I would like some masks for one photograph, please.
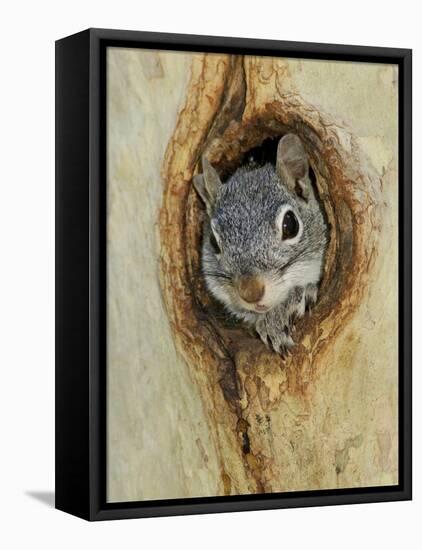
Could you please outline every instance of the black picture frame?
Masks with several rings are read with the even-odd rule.
[[[412,50],[372,47],[323,44],[96,29],[89,29],[56,42],[56,508],[89,520],[99,520],[343,504],[406,500],[411,499],[412,491],[411,310],[411,262]],[[107,46],[113,46],[188,51],[236,53],[312,59],[340,60],[398,64],[399,71],[399,370],[399,482],[397,486],[298,492],[292,493],[198,498],[110,504],[105,500],[105,382],[106,304],[105,165],[105,54]]]

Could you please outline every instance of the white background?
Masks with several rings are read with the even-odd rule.
[[[79,0],[50,2],[39,0],[2,4],[0,42],[0,133],[1,139],[0,172],[0,312],[1,328],[0,351],[0,546],[5,549],[24,548],[199,548],[322,548],[421,548],[422,486],[421,485],[421,405],[418,396],[421,386],[418,313],[421,308],[419,243],[422,237],[422,194],[420,190],[420,140],[422,31],[417,1],[322,0],[282,1],[174,1]],[[157,519],[106,522],[91,524],[54,510],[52,506],[54,483],[54,98],[54,40],[89,27],[97,27],[385,46],[414,48],[414,156],[415,268],[414,425],[414,502],[408,502]]]

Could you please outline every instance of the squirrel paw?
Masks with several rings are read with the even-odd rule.
[[[287,354],[289,349],[294,345],[294,342],[290,335],[290,329],[284,317],[275,314],[270,312],[266,316],[258,321],[255,328],[262,341],[268,346],[273,348],[275,352],[283,355]]]
[[[285,356],[294,344],[291,334],[295,329],[294,321],[304,316],[306,310],[310,310],[317,300],[318,288],[315,284],[308,284],[306,288],[296,287],[292,291],[287,301],[270,311],[256,322],[255,328],[262,341],[268,346],[272,347],[274,351]]]

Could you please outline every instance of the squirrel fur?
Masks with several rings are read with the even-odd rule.
[[[267,163],[262,166],[241,166],[223,185],[218,174],[206,158],[202,158],[203,173],[194,177],[194,186],[206,206],[207,216],[203,229],[202,262],[202,272],[209,292],[222,304],[229,313],[255,329],[262,340],[277,352],[283,354],[294,345],[292,334],[294,321],[316,302],[328,237],[328,230],[321,206],[315,194],[309,174],[308,157],[299,136],[287,133],[278,143],[276,164]]]

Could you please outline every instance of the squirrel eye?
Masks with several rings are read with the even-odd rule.
[[[220,248],[213,232],[211,232],[210,235],[210,243],[213,249],[216,254],[220,254],[221,252]]]
[[[293,211],[289,210],[285,213],[282,224],[282,239],[285,240],[294,238],[298,234],[299,230],[299,223]]]

